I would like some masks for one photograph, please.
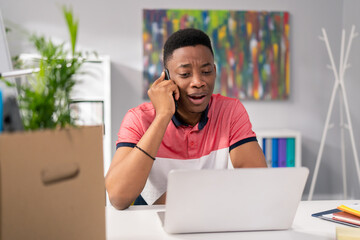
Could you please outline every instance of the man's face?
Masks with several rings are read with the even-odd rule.
[[[195,46],[189,46],[176,49],[167,63],[167,66],[170,73],[170,78],[175,81],[180,91],[180,97],[178,101],[178,111],[184,113],[200,113],[205,110],[210,100],[214,87],[216,75],[216,68],[214,62],[214,58],[209,48],[202,45],[197,45]]]

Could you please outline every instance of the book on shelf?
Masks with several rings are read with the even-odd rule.
[[[264,153],[265,157],[268,167],[271,167],[272,165],[272,139],[270,138],[266,138],[264,139],[265,141],[265,145],[263,146],[266,146],[266,152]]]
[[[273,138],[272,141],[272,167],[278,167],[278,138]]]
[[[266,160],[266,153],[268,152],[266,144],[266,138],[263,138],[262,141],[262,149]]]
[[[286,167],[286,138],[279,138],[278,141],[278,167]]]
[[[286,141],[286,166],[289,167],[295,167],[295,138],[287,138]]]

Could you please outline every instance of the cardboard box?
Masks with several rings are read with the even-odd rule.
[[[0,240],[35,239],[67,239],[88,240],[92,239],[101,240],[105,239],[105,191],[103,171],[102,127],[98,126],[90,127],[73,128],[58,130],[48,130],[0,135]]]

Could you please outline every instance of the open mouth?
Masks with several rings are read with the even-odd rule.
[[[203,103],[205,99],[205,98],[207,95],[203,93],[199,94],[194,94],[188,95],[188,97],[192,103],[198,105]]]
[[[200,96],[189,96],[190,98],[195,99],[195,100],[204,98],[206,95],[202,95]]]

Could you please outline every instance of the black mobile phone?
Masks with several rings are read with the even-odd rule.
[[[165,80],[170,80],[170,75],[168,69],[165,68]],[[177,102],[175,98],[175,96],[173,93],[173,97],[175,104],[175,113],[177,110],[177,106],[178,106]]]
[[[170,79],[170,75],[168,69],[165,69],[165,80],[169,80]]]

